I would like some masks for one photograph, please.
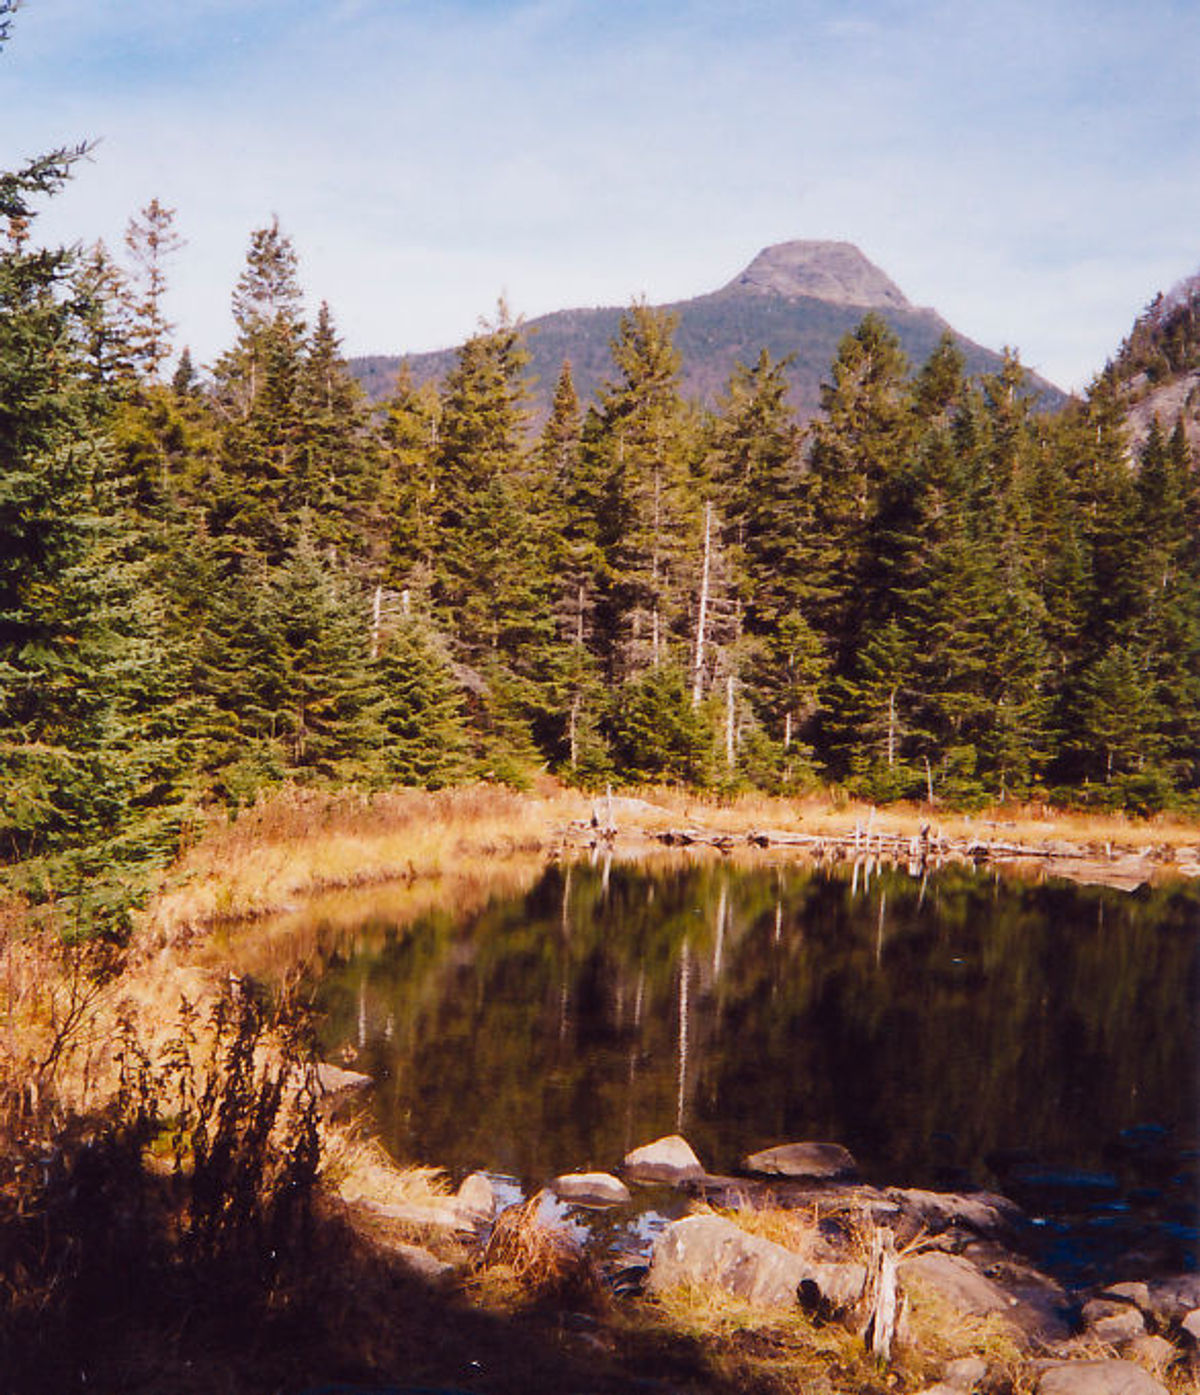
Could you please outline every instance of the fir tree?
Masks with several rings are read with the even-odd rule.
[[[604,556],[604,589],[599,626],[606,669],[613,678],[642,673],[645,668],[668,660],[679,639],[690,640],[689,598],[699,555],[700,511],[691,476],[693,431],[678,389],[680,358],[673,341],[676,319],[643,303],[637,301],[623,317],[611,349],[617,376],[601,390],[599,409],[587,437],[589,477],[600,482],[598,541]]]
[[[134,268],[127,299],[131,322],[130,339],[134,360],[149,381],[157,381],[162,367],[171,352],[170,337],[174,327],[166,318],[164,304],[167,287],[166,260],[187,244],[174,228],[175,210],[163,206],[155,197],[127,226],[125,243]]]

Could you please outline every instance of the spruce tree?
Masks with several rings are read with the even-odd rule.
[[[0,215],[9,218],[10,238],[0,252],[0,822],[5,858],[26,890],[74,905],[79,925],[116,926],[140,879],[129,870],[148,849],[122,843],[137,821],[139,804],[155,798],[154,764],[137,713],[138,675],[164,662],[135,607],[136,584],[121,533],[125,520],[102,430],[110,400],[83,353],[95,304],[71,293],[72,254],[28,249],[25,232],[37,195],[53,193],[67,177],[79,151],[61,151],[0,177]],[[156,856],[170,850],[152,838]]]
[[[586,473],[600,485],[598,541],[603,553],[603,583],[598,629],[606,670],[615,682],[687,653],[691,636],[690,599],[700,553],[701,509],[693,478],[694,429],[679,393],[680,356],[674,344],[676,318],[638,301],[623,316],[611,350],[617,375],[601,389],[598,412],[587,437]]]
[[[133,265],[133,274],[127,297],[132,331],[130,337],[134,360],[146,379],[155,383],[171,351],[170,337],[174,327],[166,318],[164,302],[167,289],[166,260],[187,244],[174,228],[175,210],[163,206],[156,197],[137,216],[129,221],[125,236],[125,244]]]

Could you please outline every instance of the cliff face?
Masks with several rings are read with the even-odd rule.
[[[661,307],[678,316],[676,343],[683,358],[681,390],[687,396],[712,406],[725,389],[736,361],[752,364],[764,348],[776,359],[792,357],[788,372],[791,402],[803,421],[819,411],[819,392],[842,337],[855,328],[869,310],[880,314],[892,327],[915,368],[925,361],[949,326],[934,310],[913,306],[896,285],[852,244],[833,241],[790,241],[765,248],[731,281],[711,293]],[[545,417],[563,359],[570,359],[578,392],[585,403],[613,372],[609,351],[623,312],[623,307],[563,310],[528,322],[535,421]],[[403,358],[398,355],[352,360],[351,367],[373,400],[387,396]],[[454,362],[454,348],[410,357],[409,366],[416,382],[442,378]],[[971,374],[998,371],[1002,356],[955,334]],[[1050,383],[1033,380],[1046,406],[1060,405],[1064,395]]]

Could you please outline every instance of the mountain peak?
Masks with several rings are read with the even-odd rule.
[[[908,309],[910,304],[899,288],[852,244],[846,242],[797,240],[766,247],[723,291],[748,293],[791,300],[809,298],[844,306]]]

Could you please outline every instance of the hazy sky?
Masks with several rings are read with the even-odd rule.
[[[229,299],[252,230],[276,215],[295,243],[309,299],[329,300],[348,352],[424,350],[461,341],[502,294],[525,317],[568,306],[679,299],[723,285],[766,244],[800,237],[852,240],[918,304],[933,305],[960,331],[991,347],[1017,346],[1025,362],[1066,388],[1085,386],[1153,294],[1200,267],[1200,4],[1193,0],[604,0],[25,0],[0,59],[0,169],[64,142],[97,141],[92,158],[38,223],[43,238],[120,245],[127,219],[154,197],[174,208],[188,247],[174,260],[170,312],[199,360],[210,361],[231,339]]]

